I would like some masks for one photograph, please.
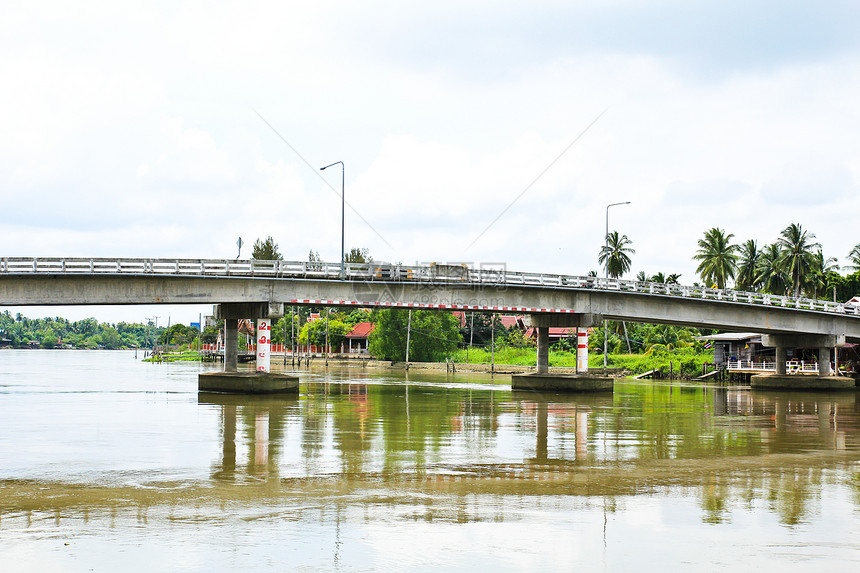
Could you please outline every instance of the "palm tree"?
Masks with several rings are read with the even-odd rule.
[[[666,279],[665,275],[661,272],[658,272],[650,278],[650,282],[659,283],[666,283]]]
[[[780,255],[780,250],[778,244],[774,243],[767,245],[761,250],[757,266],[756,282],[764,292],[780,295],[784,295],[787,290],[789,282],[789,278],[779,267],[777,263]]]
[[[807,295],[817,299],[819,292],[825,292],[828,287],[833,285],[832,275],[836,274],[840,267],[836,264],[837,260],[833,257],[824,258],[820,248],[813,256],[812,265],[806,281],[804,285],[804,289]]]
[[[696,271],[707,284],[715,285],[720,289],[724,289],[728,279],[734,278],[736,269],[737,256],[734,252],[738,249],[737,245],[730,244],[733,234],[727,234],[721,229],[715,227],[706,232],[703,239],[698,240],[699,249],[693,259],[701,261]]]
[[[794,297],[799,297],[801,286],[806,280],[814,261],[814,249],[821,249],[821,244],[810,242],[815,238],[814,234],[802,230],[801,225],[792,223],[781,232],[781,237],[776,241],[781,251],[776,265],[790,277],[793,287]]]
[[[856,271],[860,271],[860,244],[858,244],[853,247],[848,256],[849,260],[851,264],[844,267],[846,269]]]
[[[682,274],[678,273],[672,273],[666,277],[665,283],[668,284],[675,284],[675,285],[679,284],[679,280]]]
[[[606,236],[606,243],[601,249],[598,261],[603,264],[605,270],[607,275],[612,278],[618,278],[630,270],[631,262],[629,254],[635,254],[635,250],[629,247],[632,243],[625,234],[620,236],[617,231],[613,231]]]
[[[740,254],[740,261],[737,268],[737,277],[736,286],[739,290],[754,291],[760,287],[760,281],[758,281],[758,270],[761,253],[758,249],[757,244],[755,240],[750,239],[744,242],[739,248]]]

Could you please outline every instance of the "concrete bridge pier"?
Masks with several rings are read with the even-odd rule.
[[[828,335],[799,334],[795,335],[762,335],[762,345],[776,348],[776,374],[765,374],[752,376],[750,382],[752,388],[770,388],[816,390],[852,389],[856,386],[853,378],[833,376],[830,364],[831,354],[831,348],[845,346],[845,335]],[[817,348],[818,352],[818,374],[788,374],[786,368],[787,351],[788,347]]]
[[[202,373],[198,377],[198,392],[215,392],[250,394],[298,393],[298,377],[294,376],[267,372],[238,371],[238,320],[249,318],[275,318],[283,315],[283,303],[254,302],[252,303],[234,303],[215,305],[215,318],[223,319],[225,324],[225,358],[223,371]]]
[[[832,372],[830,358],[831,360],[831,353],[829,347],[820,347],[818,350],[818,354],[819,376],[823,377],[830,376]]]
[[[549,326],[537,326],[537,363],[536,367],[537,373],[546,374],[549,370]]]
[[[776,346],[775,350],[776,370],[776,374],[780,376],[784,376],[787,374],[786,367],[787,355],[787,351],[785,346]]]
[[[237,372],[238,368],[238,319],[225,319],[224,324],[225,339],[224,346],[225,350],[224,367],[224,372]]]
[[[576,329],[577,341],[577,371],[580,373],[586,373],[588,370],[588,330],[577,327]]]
[[[537,332],[537,361],[535,373],[512,375],[512,390],[526,390],[568,392],[611,392],[613,388],[613,381],[612,377],[591,375],[584,373],[571,375],[550,373],[548,361],[549,355],[549,327],[569,327],[586,328],[600,324],[603,316],[589,313],[577,314],[539,314],[531,315],[530,322]]]

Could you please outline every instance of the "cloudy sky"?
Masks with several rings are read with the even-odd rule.
[[[575,0],[540,2],[213,2],[172,0],[168,2],[6,2],[0,20],[2,90],[0,94],[0,256],[54,256],[236,258],[238,237],[246,241],[243,258],[256,238],[272,235],[286,259],[305,261],[311,248],[331,262],[340,258],[340,170],[318,168],[339,160],[346,164],[346,247],[367,247],[376,260],[507,263],[508,269],[580,274],[596,269],[608,203],[632,201],[610,210],[610,227],[634,241],[633,271],[682,273],[682,283],[697,280],[692,256],[704,231],[716,225],[742,239],[770,242],[792,221],[816,234],[826,254],[842,261],[860,238],[857,221],[860,168],[860,5],[849,1],[743,0]],[[156,314],[187,322],[201,309],[23,309],[25,314],[95,315],[106,320],[137,320]]]

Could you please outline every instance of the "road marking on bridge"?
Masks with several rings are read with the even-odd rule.
[[[456,304],[410,303],[402,302],[354,301],[311,299],[291,299],[287,304],[304,305],[327,306],[383,307],[452,310],[475,310],[501,312],[546,313],[576,313],[571,309],[566,309],[506,306],[491,306]]]

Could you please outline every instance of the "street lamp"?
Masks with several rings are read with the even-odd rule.
[[[340,164],[342,168],[342,230],[341,253],[341,268],[340,273],[342,277],[344,274],[344,265],[345,261],[344,246],[344,232],[345,226],[344,222],[345,208],[345,167],[342,161],[338,161],[324,167],[320,168],[321,171],[338,164]]]
[[[607,204],[606,211],[606,222],[604,240],[608,252],[608,232],[609,208],[613,206],[624,205],[630,204],[630,201]],[[604,319],[604,350],[603,354],[604,374],[607,367],[608,332],[607,321]],[[605,278],[608,278],[608,258],[606,259]]]

